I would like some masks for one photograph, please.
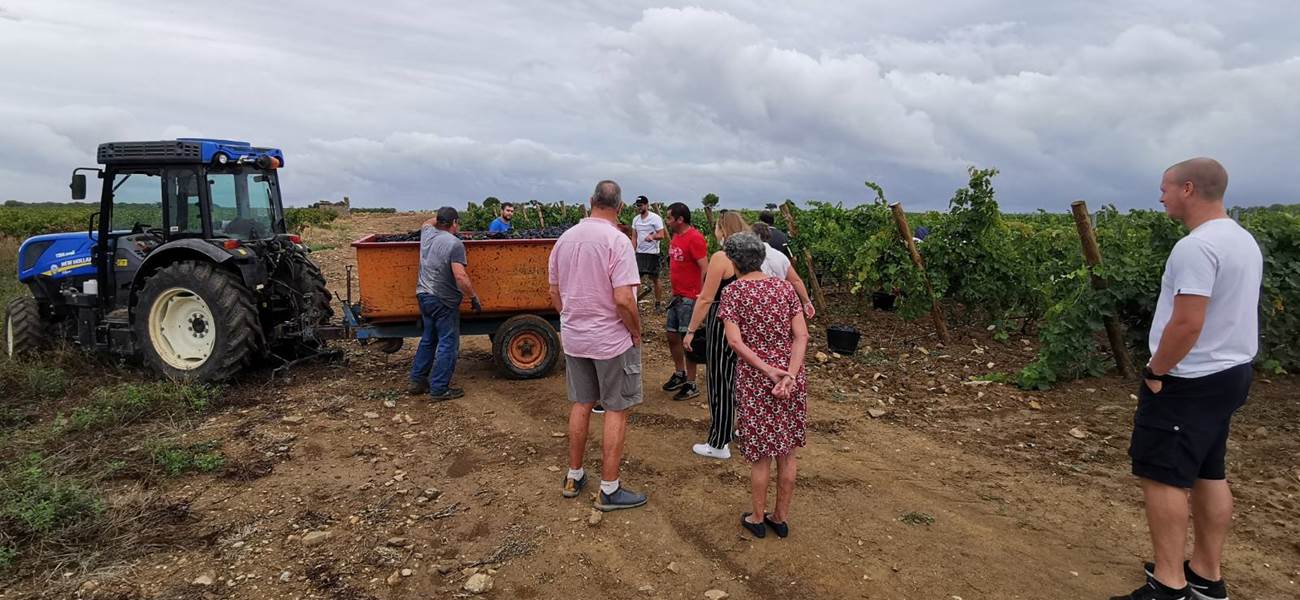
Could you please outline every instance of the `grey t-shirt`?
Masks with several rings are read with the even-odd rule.
[[[452,262],[467,265],[464,243],[455,235],[425,223],[421,230],[420,253],[420,265],[417,294],[431,294],[452,308],[458,307],[462,301],[463,295],[456,282],[451,267]]]

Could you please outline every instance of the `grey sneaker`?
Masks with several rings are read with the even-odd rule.
[[[684,401],[696,397],[700,395],[700,389],[694,382],[688,382],[683,384],[672,398],[675,401]]]
[[[569,478],[566,474],[562,489],[562,495],[567,498],[577,497],[585,486],[588,478],[584,472],[583,478],[576,480]]]
[[[598,509],[606,512],[615,510],[635,508],[642,506],[647,503],[647,497],[643,494],[638,494],[621,486],[612,494],[606,494],[602,491],[598,496],[595,506]]]

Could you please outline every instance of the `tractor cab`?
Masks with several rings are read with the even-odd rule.
[[[332,315],[324,280],[297,236],[287,235],[277,173],[285,163],[282,151],[232,140],[184,138],[178,140],[104,143],[98,149],[99,168],[75,168],[70,186],[74,200],[86,199],[88,171],[101,180],[100,209],[90,217],[86,231],[35,236],[19,247],[19,279],[33,291],[30,306],[20,307],[21,319],[39,319],[43,333],[71,339],[85,347],[141,357],[166,376],[195,380],[223,379],[254,356],[299,346],[320,347],[314,331]]]
[[[103,143],[98,148],[98,160],[105,168],[93,170],[103,182],[96,230],[98,243],[93,257],[101,304],[110,311],[130,306],[132,288],[140,276],[149,272],[148,264],[159,265],[167,259],[150,258],[159,248],[195,252],[220,262],[251,257],[259,243],[273,241],[286,233],[276,170],[285,163],[280,149],[254,147],[245,142],[184,138],[173,141]],[[85,199],[86,175],[75,171],[72,184],[73,199]]]

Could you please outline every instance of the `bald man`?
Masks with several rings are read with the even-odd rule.
[[[1173,165],[1163,173],[1160,201],[1170,217],[1184,224],[1190,232],[1173,247],[1165,267],[1158,302],[1148,340],[1152,357],[1144,371],[1129,452],[1133,471],[1142,486],[1155,561],[1146,564],[1147,582],[1132,593],[1111,600],[1222,600],[1228,597],[1220,570],[1221,554],[1231,522],[1233,503],[1224,468],[1231,415],[1245,403],[1253,376],[1253,361],[1259,344],[1257,315],[1263,258],[1254,237],[1226,214],[1223,200],[1229,176],[1221,164],[1211,158],[1196,158]],[[1190,560],[1184,560],[1189,512],[1194,524],[1194,543]]]

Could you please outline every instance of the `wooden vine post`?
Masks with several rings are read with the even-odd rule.
[[[538,202],[535,207],[539,216],[539,220],[540,228],[545,228],[543,205]]]
[[[709,233],[715,231],[715,224],[712,207],[708,206],[704,206],[704,210]]]
[[[1101,264],[1102,258],[1086,203],[1082,201],[1076,201],[1071,204],[1071,210],[1082,245],[1084,257],[1091,275],[1091,284],[1095,290],[1105,290],[1109,283],[1095,273],[1095,268]],[[1112,315],[1103,319],[1109,343],[1119,372],[1123,377],[1133,379],[1136,375],[1131,358],[1124,340],[1124,334],[1122,326],[1116,317]]]
[[[821,310],[826,310],[827,305],[823,291],[818,278],[815,272],[812,254],[806,246],[803,250],[803,255],[815,298],[817,302],[817,308]],[[798,235],[797,226],[789,207],[789,203],[781,205],[781,212],[787,225],[789,235],[792,239]]]
[[[952,342],[946,324],[941,305],[935,296],[930,278],[925,268],[923,260],[916,246],[914,238],[901,203],[894,203],[890,206],[900,237],[906,246],[914,266],[921,272],[926,289],[932,303],[931,316],[937,333],[941,341],[946,345]]]

